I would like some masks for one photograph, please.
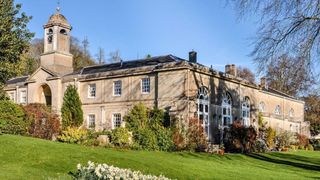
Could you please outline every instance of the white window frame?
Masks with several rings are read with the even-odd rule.
[[[20,93],[20,103],[25,104],[27,103],[27,91],[25,90],[21,90]],[[23,95],[24,92],[24,97]]]
[[[222,113],[221,111],[222,117],[222,126],[227,126],[227,127],[231,125],[232,125],[233,122],[232,117],[232,98],[230,94],[229,93],[225,93],[223,96],[222,101],[221,108],[222,106]],[[225,108],[225,112],[224,114],[224,110]],[[224,122],[226,121],[227,123]]]
[[[92,84],[88,84],[88,98],[96,98],[97,89],[96,88],[96,84],[94,83],[90,83]],[[94,87],[94,96],[92,96],[92,90]]]
[[[10,92],[9,94],[8,92],[10,100],[14,102],[15,102],[15,98],[16,100],[15,95],[17,93],[13,92]]]
[[[199,121],[200,120],[202,120],[202,125],[205,132],[207,136],[208,137],[209,137],[210,129],[210,121],[209,117],[210,111],[210,105],[208,91],[206,87],[200,87],[198,91],[197,108],[198,112],[197,112]]]
[[[113,113],[112,116],[112,129],[114,129],[118,128],[122,126],[122,114],[120,113]],[[117,119],[115,118],[119,118],[116,116],[120,115],[120,123],[119,127],[116,127],[116,126],[117,122],[116,124]]]
[[[244,126],[250,126],[250,101],[248,97],[244,97],[242,104],[242,111],[241,115],[242,113],[243,122]]]
[[[141,81],[141,93],[144,94],[150,94],[151,90],[151,81],[149,77],[145,77],[147,78],[142,78]],[[146,86],[146,83],[145,85],[144,80],[148,80],[148,84],[147,85],[149,86]],[[148,89],[148,91],[144,91],[147,89]],[[146,88],[147,87],[149,88]]]
[[[88,114],[87,119],[87,125],[88,129],[95,129],[96,125],[96,115],[94,114]],[[94,127],[90,127],[90,119],[91,121],[90,117],[92,117],[93,115],[94,121]]]
[[[114,81],[113,84],[113,96],[121,96],[122,94],[122,81],[120,80],[116,80],[118,81]],[[120,84],[117,84],[118,83]]]

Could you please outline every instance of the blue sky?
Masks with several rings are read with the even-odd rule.
[[[105,50],[106,56],[112,51],[119,50],[122,58],[125,60],[130,60],[145,57],[148,53],[153,56],[171,54],[184,58],[188,58],[188,52],[193,49],[198,52],[198,62],[208,66],[213,65],[214,69],[223,70],[225,64],[232,63],[239,65],[248,67],[253,70],[255,69],[251,59],[248,55],[252,49],[250,45],[250,39],[254,37],[257,27],[253,20],[249,18],[239,21],[235,11],[230,6],[226,6],[226,1],[222,0],[108,0],[60,0],[61,12],[66,17],[73,28],[72,35],[82,40],[86,36],[90,43],[89,45],[92,56],[96,55],[99,47],[101,47]],[[37,38],[43,37],[43,25],[47,22],[50,15],[54,13],[57,6],[57,0],[16,0],[15,3],[22,3],[22,10],[33,17],[28,26],[31,31],[36,33]]]

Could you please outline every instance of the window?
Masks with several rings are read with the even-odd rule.
[[[22,103],[26,103],[27,101],[27,94],[25,90],[24,90],[20,92],[20,102]]]
[[[117,128],[121,127],[121,121],[122,123],[121,118],[121,114],[120,113],[117,113],[113,114],[113,128]]]
[[[88,128],[90,129],[94,129],[95,127],[95,115],[94,114],[90,114],[89,116],[88,114]]]
[[[67,35],[67,33],[65,29],[61,29],[60,32],[60,34]]]
[[[281,115],[281,109],[280,105],[277,105],[275,109],[275,114],[277,115]]]
[[[53,39],[53,30],[51,29],[49,29],[47,35],[48,35],[47,40],[48,38],[48,43],[51,44]]]
[[[242,114],[243,122],[245,126],[249,126],[250,124],[250,102],[248,97],[246,97],[243,99],[242,106]]]
[[[150,78],[143,78],[141,81],[141,91],[143,94],[147,94],[150,93]]]
[[[222,105],[222,122],[223,126],[228,126],[232,124],[232,100],[231,96],[228,92],[223,95],[222,103],[221,107]]]
[[[114,87],[114,88],[113,92],[114,96],[121,96],[121,93],[122,83],[119,79],[119,81],[114,81],[113,85]]]
[[[209,101],[208,92],[206,87],[201,87],[198,91],[198,98],[197,102],[198,110],[198,118],[202,124],[202,125],[204,129],[208,136],[209,134],[209,124],[210,126],[209,117]]]
[[[15,102],[15,93],[14,92],[10,92],[9,95],[10,100],[14,102]]]
[[[299,133],[300,133],[299,129],[299,125],[296,125],[296,132]]]
[[[294,110],[291,108],[289,112],[289,116],[290,118],[294,117]]]
[[[264,102],[260,102],[259,107],[259,112],[265,112],[265,106]]]
[[[88,87],[88,97],[91,98],[95,98],[96,96],[96,85],[94,84],[89,84]]]

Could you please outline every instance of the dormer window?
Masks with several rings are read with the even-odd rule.
[[[65,29],[61,29],[60,32],[60,34],[67,35],[67,33]]]

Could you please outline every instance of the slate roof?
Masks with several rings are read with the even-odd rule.
[[[6,84],[9,84],[7,85],[11,84],[15,84],[25,82],[27,80],[28,76],[22,76],[20,77],[16,77],[11,79],[6,82]]]
[[[164,64],[173,62],[177,62],[186,61],[186,60],[180,58],[172,55],[168,55],[164,56],[159,56],[146,59],[141,59],[129,61],[124,61],[116,63],[107,64],[101,65],[91,66],[82,68],[80,72],[77,72],[77,74],[84,75],[104,72],[117,70],[124,69],[136,68],[140,67],[151,66],[155,66],[160,64]]]

